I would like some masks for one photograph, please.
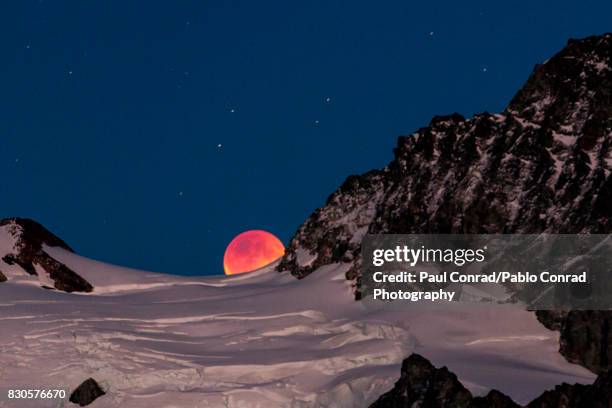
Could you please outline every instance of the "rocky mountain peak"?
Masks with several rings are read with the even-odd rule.
[[[350,177],[298,228],[277,268],[302,279],[324,264],[345,263],[350,266],[345,277],[354,285],[356,299],[360,299],[361,240],[366,233],[424,234],[519,233],[612,233],[612,49],[612,34],[569,41],[563,50],[536,68],[505,110],[498,114],[482,113],[467,119],[458,114],[434,117],[429,125],[407,136],[399,137],[394,152],[394,158],[385,168]],[[561,353],[570,361],[581,364],[597,373],[608,371],[612,360],[612,312],[602,311],[594,317],[583,311],[564,313],[546,311],[537,315],[543,323],[561,332]]]
[[[29,275],[38,277],[42,287],[53,288],[68,292],[89,292],[93,291],[93,286],[75,272],[59,261],[52,257],[45,251],[44,247],[58,247],[70,252],[74,252],[67,244],[40,224],[30,219],[19,218],[0,219],[0,282],[8,280],[7,273],[3,273],[1,269],[10,270],[17,274]]]
[[[564,126],[583,127],[587,121],[594,122],[603,117],[589,115],[586,113],[609,113],[610,103],[610,83],[612,76],[612,67],[610,63],[612,56],[612,33],[599,36],[594,36],[579,40],[569,40],[565,48],[543,64],[538,64],[524,86],[512,99],[507,110],[530,119],[532,123],[542,126]],[[570,122],[558,124],[558,120],[565,112],[571,112],[576,114]],[[609,119],[609,115],[602,118]]]
[[[425,358],[418,354],[412,354],[402,362],[401,377],[395,384],[394,388],[380,397],[370,408],[401,408],[405,407],[440,408],[519,408],[518,404],[514,403],[508,396],[498,391],[493,390],[483,397],[474,397],[460,382],[455,374],[449,371],[446,367],[436,368]]]
[[[536,68],[506,109],[498,114],[482,113],[467,119],[458,114],[434,117],[429,125],[407,136],[398,137],[393,159],[385,168],[350,177],[298,229],[277,269],[289,271],[298,278],[306,276],[320,266],[331,263],[349,263],[351,267],[346,277],[355,283],[357,298],[359,293],[360,242],[365,233],[603,233],[612,231],[612,177],[612,35],[606,34],[579,40],[571,40],[563,50]]]

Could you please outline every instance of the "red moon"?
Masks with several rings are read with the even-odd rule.
[[[284,255],[285,249],[284,245],[277,237],[270,233],[262,230],[250,230],[237,235],[229,244],[225,252],[223,261],[225,274],[230,275],[253,271],[269,264],[275,261]]]

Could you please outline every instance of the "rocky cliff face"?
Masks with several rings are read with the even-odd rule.
[[[354,283],[356,296],[360,299],[360,242],[365,233],[612,233],[612,33],[578,40],[570,40],[563,50],[541,65],[537,65],[526,83],[503,112],[496,114],[483,113],[467,119],[458,114],[434,117],[429,125],[408,136],[399,137],[393,160],[383,169],[349,177],[337,191],[299,227],[277,269],[289,271],[298,278],[303,278],[322,265],[337,262],[351,264],[346,278]],[[611,360],[610,312],[601,312],[596,319],[573,311],[571,322],[558,323],[562,336],[562,353],[571,360],[579,362],[596,372],[609,369]],[[541,320],[565,319],[567,313],[556,316],[541,313]],[[580,335],[587,319],[589,330],[597,336]]]
[[[0,220],[0,262],[0,282],[8,280],[6,276],[2,273],[1,268],[16,268],[24,274],[38,277],[42,286],[69,292],[89,292],[93,291],[93,286],[72,270],[46,253],[43,246],[59,247],[72,252],[71,248],[63,241],[35,221],[21,218],[11,218]]]
[[[560,353],[565,356],[568,361],[581,365],[598,374],[609,371],[612,366],[612,313],[608,311],[540,311],[536,312],[538,319],[547,327],[552,330],[560,331]]]
[[[498,114],[483,113],[467,119],[458,114],[435,117],[428,126],[411,135],[399,138],[394,153],[394,160],[383,169],[349,177],[337,191],[299,227],[278,270],[288,270],[298,278],[304,277],[321,265],[336,262],[347,262],[355,266],[347,276],[358,283],[361,239],[366,233],[605,233],[612,231],[612,176],[612,34],[569,41],[563,50],[545,63],[537,66],[525,85],[515,96],[505,110]]]

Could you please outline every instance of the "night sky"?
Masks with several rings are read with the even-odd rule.
[[[610,1],[482,1],[459,2],[359,1],[166,1],[19,1],[5,2],[0,9],[1,92],[0,127],[0,217],[17,216],[36,218],[85,256],[147,270],[195,275],[222,273],[222,256],[227,243],[238,233],[253,228],[269,230],[287,243],[298,226],[349,175],[384,166],[391,159],[396,137],[426,125],[433,115],[457,112],[467,116],[483,111],[501,111],[537,64],[562,48],[567,39],[612,31]]]

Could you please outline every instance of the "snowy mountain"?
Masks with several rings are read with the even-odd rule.
[[[317,210],[299,227],[279,268],[289,270],[297,277],[304,277],[322,265],[339,262],[352,266],[347,277],[359,284],[360,240],[367,233],[607,233],[612,231],[612,176],[612,33],[580,40],[571,40],[563,50],[543,64],[537,66],[527,82],[502,113],[495,114],[483,113],[467,119],[458,114],[434,117],[429,125],[408,136],[399,137],[394,153],[395,158],[383,169],[348,177],[341,187],[329,197],[325,206]]]
[[[578,40],[570,40],[564,49],[541,65],[537,65],[526,83],[503,112],[496,114],[483,113],[467,119],[458,114],[435,117],[429,125],[408,136],[399,137],[393,159],[385,168],[350,177],[298,229],[278,269],[288,270],[296,277],[303,278],[324,265],[337,262],[348,266],[347,279],[354,284],[357,300],[360,296],[361,239],[367,233],[612,233],[612,33]],[[561,352],[571,361],[582,364],[596,372],[607,370],[612,364],[612,312],[589,313],[574,311],[561,313],[541,312],[537,315],[548,327],[562,332]]]
[[[281,263],[252,273],[229,277],[186,278],[134,270],[101,263],[75,254],[66,243],[32,220],[10,219],[0,222],[0,407],[69,407],[67,400],[8,401],[6,389],[78,389],[77,396],[97,395],[91,407],[365,407],[376,401],[377,407],[401,407],[426,397],[419,381],[437,380],[448,401],[506,401],[502,394],[521,404],[542,398],[554,405],[561,397],[571,401],[606,388],[605,376],[592,386],[597,374],[609,368],[610,312],[533,313],[510,307],[475,308],[459,303],[451,310],[371,310],[354,299],[359,296],[360,240],[367,233],[611,232],[612,166],[612,34],[570,42],[566,48],[537,69],[502,114],[485,113],[466,119],[457,114],[434,118],[429,126],[398,140],[394,159],[386,168],[350,178],[299,229]],[[585,386],[563,387],[541,394],[564,382]],[[564,356],[558,353],[560,337]]]
[[[296,280],[289,274],[277,274],[271,267],[252,273],[230,277],[188,278],[137,271],[88,260],[64,248],[43,246],[46,253],[94,285],[91,293],[67,293],[56,290],[44,290],[30,280],[12,278],[0,284],[0,407],[60,407],[66,401],[7,401],[5,388],[62,388],[69,393],[91,377],[106,392],[89,406],[101,407],[365,407],[394,386],[402,360],[413,352],[421,353],[437,365],[447,365],[473,394],[483,394],[493,387],[524,403],[562,382],[591,384],[596,376],[580,366],[568,363],[557,351],[558,333],[544,328],[531,313],[514,308],[485,309],[459,306],[451,311],[370,311],[354,300],[349,283],[344,278],[348,266],[334,263],[320,268],[305,279]]]

